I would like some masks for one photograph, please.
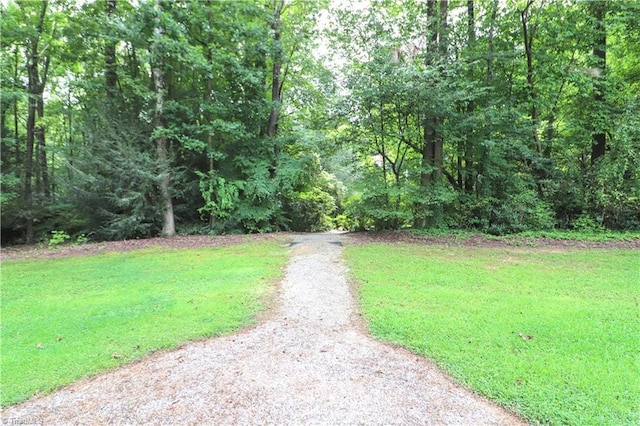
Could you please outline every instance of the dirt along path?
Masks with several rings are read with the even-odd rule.
[[[330,234],[295,235],[292,245],[292,253],[273,314],[258,326],[237,334],[189,344],[176,350],[157,353],[142,361],[87,379],[46,396],[6,409],[2,414],[3,423],[56,424],[291,424],[299,425],[332,424],[523,424],[522,420],[454,383],[429,362],[407,351],[377,342],[364,333],[347,280],[347,271],[341,260],[342,235]]]

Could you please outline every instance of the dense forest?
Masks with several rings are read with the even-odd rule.
[[[153,0],[6,0],[1,7],[1,162],[2,244],[32,243],[56,237],[75,241],[140,238],[159,235],[347,229],[466,228],[497,234],[546,229],[640,229],[640,3],[635,0],[373,0],[369,1],[289,0],[185,1]]]

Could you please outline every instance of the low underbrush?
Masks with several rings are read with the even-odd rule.
[[[513,234],[497,235],[488,234],[470,230],[440,229],[411,229],[406,232],[416,236],[431,237],[445,237],[452,238],[463,241],[473,238],[482,237],[490,240],[507,242],[512,241],[525,240],[534,241],[547,239],[550,240],[558,240],[584,242],[627,242],[640,240],[640,231],[619,231],[602,229],[594,230],[568,230],[556,229],[550,230],[528,231]]]

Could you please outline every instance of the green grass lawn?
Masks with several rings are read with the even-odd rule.
[[[275,243],[259,243],[216,248],[171,250],[155,249],[81,257],[41,260],[14,260],[2,262],[2,295],[1,360],[2,405],[16,403],[40,392],[45,393],[83,377],[138,359],[155,350],[177,346],[187,341],[226,333],[252,323],[262,306],[274,280],[281,275],[287,251]]]
[[[345,247],[345,257],[360,285],[359,297],[372,334],[384,340],[402,345],[433,360],[463,384],[515,411],[534,423],[555,424],[640,425],[640,252],[629,250],[591,250],[556,252],[532,249],[485,249],[458,247],[374,244],[360,247]]]

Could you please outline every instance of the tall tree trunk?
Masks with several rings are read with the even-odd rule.
[[[8,109],[4,104],[0,104],[0,142],[4,142],[6,140],[8,132],[7,130],[6,123],[7,113]]]
[[[468,21],[467,34],[467,42],[469,47],[474,47],[476,40],[475,23],[475,19],[474,0],[467,0],[467,17]]]
[[[213,118],[209,110],[212,99],[213,81],[211,73],[207,73],[206,82],[206,91],[204,99],[205,104],[207,107],[205,114],[205,122],[210,126]],[[207,137],[208,171],[211,178],[213,177],[214,167],[214,159],[213,152],[214,148],[212,131],[210,127],[207,132]],[[206,51],[205,55],[207,60],[210,65],[213,65],[212,52],[210,47],[206,47]],[[216,221],[216,215],[213,212],[210,214],[209,223],[211,229]],[[212,192],[210,196],[210,201],[215,201],[215,194]]]
[[[427,58],[426,60],[427,64],[431,64],[436,54],[437,49],[438,33],[437,10],[437,0],[427,0],[427,29],[428,33],[426,38],[427,42]]]
[[[434,156],[435,138],[435,133],[433,129],[433,119],[429,119],[424,128],[423,137],[424,140],[422,152],[422,165],[423,169],[421,173],[421,186],[426,189],[433,181]]]
[[[273,138],[277,132],[277,127],[279,116],[279,112],[282,92],[281,81],[281,74],[283,55],[281,40],[281,33],[280,31],[282,10],[284,6],[284,0],[274,0],[274,15],[271,27],[273,31],[274,46],[274,50],[272,70],[272,74],[271,97],[272,107],[268,121],[266,135]]]
[[[606,72],[606,30],[604,21],[606,16],[608,6],[606,1],[597,1],[590,4],[591,12],[595,20],[596,38],[593,49],[593,56],[595,60],[597,69],[596,76],[596,81],[594,94],[595,108],[601,109],[605,100],[605,84],[603,80]],[[591,164],[595,163],[598,159],[605,155],[606,149],[606,134],[602,129],[603,123],[595,123],[599,128],[597,132],[593,135],[593,139],[591,157]]]
[[[273,0],[274,15],[271,25],[273,32],[274,49],[272,70],[271,71],[272,76],[271,93],[271,109],[266,128],[266,136],[273,139],[277,134],[282,91],[281,75],[283,56],[280,27],[281,27],[281,16],[284,5],[284,0]],[[271,177],[274,178],[277,170],[280,147],[274,140],[273,150],[274,158],[271,170]]]
[[[109,98],[114,98],[117,92],[118,80],[116,66],[117,66],[116,55],[116,42],[109,38],[106,39],[104,50],[105,74],[106,96]],[[116,12],[117,0],[105,0],[105,4],[107,19],[111,19]]]
[[[435,118],[431,117],[426,117],[424,121],[422,155],[421,187],[425,190],[429,187],[433,180],[434,156],[435,138],[436,140],[435,129]],[[436,0],[427,0],[427,19],[428,25],[426,61],[426,65],[431,65],[435,56],[435,52],[437,48],[438,32]]]
[[[32,244],[34,239],[33,218],[33,192],[32,188],[33,172],[33,161],[35,134],[33,130],[35,126],[36,110],[35,100],[29,97],[28,104],[28,109],[26,126],[27,128],[26,140],[25,159],[24,165],[25,167],[25,177],[23,194],[25,203],[26,235],[26,244]]]
[[[459,172],[458,185],[460,189],[472,194],[474,178],[473,180],[474,156],[474,146],[472,137],[469,134],[464,142],[463,150],[464,160],[464,167],[462,164],[462,159],[458,158],[458,166]],[[468,47],[473,53],[476,45],[475,18],[474,0],[468,0],[467,3],[468,25],[467,32],[467,41]],[[472,115],[476,108],[475,102],[471,101],[468,106],[467,112]]]
[[[441,119],[438,117],[430,117],[425,120],[423,135],[424,143],[422,154],[423,171],[421,177],[422,186],[424,187],[434,182],[439,182],[442,176],[443,166],[443,139],[440,131]],[[448,51],[447,40],[447,33],[448,29],[447,20],[448,0],[429,0],[427,4],[427,16],[429,24],[429,36],[426,38],[431,41],[428,43],[427,66],[432,63],[433,55],[439,54],[442,58],[446,57]]]
[[[75,156],[73,134],[73,111],[71,98],[72,98],[71,88],[68,88],[67,97],[67,114],[66,118],[68,131],[67,132],[66,142],[68,151],[67,157],[67,161],[71,167],[67,167],[68,178],[70,182],[73,177],[73,172]]]
[[[27,69],[28,81],[27,85],[28,99],[28,109],[26,127],[27,136],[26,138],[24,194],[25,207],[26,229],[26,241],[28,244],[33,243],[34,238],[33,191],[32,185],[33,181],[34,162],[33,164],[36,139],[39,128],[43,133],[43,129],[36,126],[36,118],[44,89],[44,81],[40,77],[40,72],[39,68],[40,64],[41,54],[39,47],[40,38],[43,32],[47,6],[47,1],[42,1],[38,21],[36,25],[36,31],[33,37],[28,39],[26,45],[25,53],[27,61]],[[45,60],[46,67],[48,67],[48,60]]]
[[[422,192],[426,197],[440,182],[443,175],[443,136],[441,132],[442,118],[435,114],[424,118],[423,133],[423,140],[421,156],[422,169],[420,179]],[[446,62],[448,54],[448,26],[447,22],[448,6],[448,0],[427,0],[427,42],[425,60],[427,66],[433,66],[436,58]],[[430,218],[431,225],[436,225],[441,220],[442,212],[442,206],[435,206],[429,215],[418,203],[417,210],[423,210],[423,216],[416,218],[415,226],[427,226],[427,218]]]
[[[448,23],[448,7],[449,3],[448,0],[440,0],[439,5],[439,19],[438,38],[439,50],[442,57],[445,58],[447,57],[449,49],[448,42],[448,34],[449,30]]]
[[[156,99],[154,123],[157,131],[159,129],[159,135],[156,139],[156,146],[159,176],[159,187],[164,214],[162,230],[162,234],[166,236],[175,236],[175,226],[171,190],[171,175],[168,151],[168,140],[164,133],[166,126],[164,114],[165,82],[163,56],[161,49],[161,39],[163,35],[163,29],[161,20],[162,8],[162,0],[155,0],[156,24],[154,30],[154,36],[155,40],[151,46],[152,68],[152,77]]]
[[[18,106],[18,98],[14,96],[13,105],[14,132],[15,150],[15,164],[21,164],[21,156],[19,140],[19,129]],[[14,71],[13,88],[16,89],[18,80],[19,56],[19,50],[16,48],[14,51]]]
[[[0,147],[1,145],[0,154],[0,159],[4,160],[0,162],[0,173],[5,174],[10,170],[10,160],[9,162],[10,154],[9,156],[10,145],[6,145],[9,138],[9,130],[7,126],[7,118],[11,102],[4,102],[4,103],[0,101]],[[14,141],[14,146],[18,142]]]
[[[275,138],[278,131],[278,124],[282,99],[282,93],[283,83],[281,74],[283,62],[283,49],[281,39],[281,18],[285,0],[273,0],[273,20],[271,23],[271,27],[273,34],[274,49],[272,58],[273,62],[271,72],[272,76],[271,91],[271,108],[266,127],[266,136],[272,140],[273,152],[273,157],[270,169],[270,178],[275,179],[277,175],[279,165],[280,147],[279,143]],[[272,218],[272,224],[276,229],[280,228],[277,217]]]
[[[464,178],[463,174],[464,168],[463,158],[465,158],[465,154],[466,142],[464,141],[459,141],[457,144],[457,158],[456,162],[457,178],[456,180],[457,188],[461,189],[464,188]]]
[[[42,193],[47,199],[51,197],[51,191],[47,159],[46,140],[45,127],[41,120],[44,118],[44,104],[41,93],[37,101],[37,115],[40,121],[36,124],[35,133],[38,144],[38,157],[40,176],[41,181],[40,186]],[[46,65],[45,65],[41,84],[44,89],[46,75],[46,70],[48,67],[49,56],[45,61]]]
[[[532,133],[534,144],[539,155],[543,154],[542,146],[538,132],[539,126],[539,119],[537,93],[535,83],[533,60],[533,43],[537,25],[530,25],[531,11],[531,7],[535,0],[528,0],[527,4],[520,14],[523,32],[523,37],[527,66],[527,73],[526,75],[528,87],[529,100],[531,105],[530,110],[532,125]]]
[[[497,16],[498,4],[499,0],[494,0],[491,5],[490,24],[487,43],[488,43],[487,71],[487,82],[491,82],[493,79],[493,60],[495,52],[494,40],[495,32],[495,25]]]
[[[438,45],[438,49],[442,58],[446,60],[449,51],[448,40],[448,34],[449,30],[447,21],[448,15],[448,0],[440,0],[439,4],[440,8],[439,12]],[[443,135],[440,128],[442,124],[442,119],[438,118],[434,125],[435,138],[434,153],[434,163],[436,168],[434,178],[434,182],[440,182],[443,175],[444,149],[444,142]]]

